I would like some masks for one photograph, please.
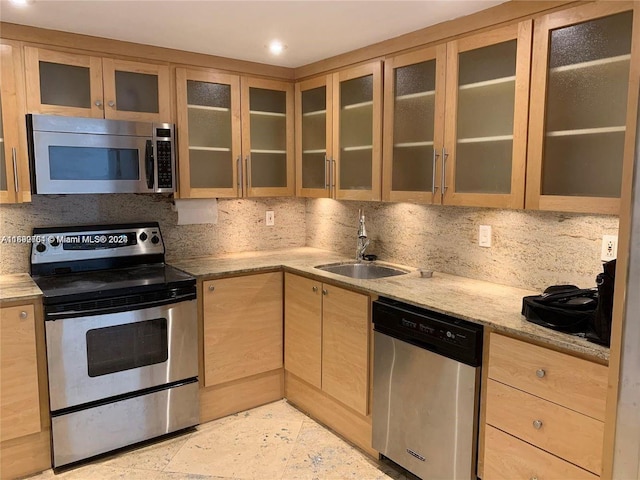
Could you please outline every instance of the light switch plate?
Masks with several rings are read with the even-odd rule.
[[[266,211],[266,215],[265,220],[266,226],[274,226],[275,224],[274,211]]]
[[[492,243],[491,226],[487,225],[480,225],[479,230],[479,246],[484,247],[491,247]]]
[[[602,239],[601,254],[601,259],[603,262],[610,261],[617,258],[618,235],[603,235]]]

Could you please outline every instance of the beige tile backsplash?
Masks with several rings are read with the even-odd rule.
[[[584,287],[593,286],[601,267],[599,259],[601,235],[618,233],[618,217],[608,216],[417,205],[404,203],[342,202],[326,199],[312,200],[290,198],[246,199],[221,199],[218,204],[219,212],[218,224],[177,226],[177,214],[171,210],[171,200],[163,195],[103,195],[34,196],[31,204],[0,206],[0,236],[30,235],[34,226],[48,226],[159,221],[165,240],[168,258],[202,256],[233,252],[307,246],[333,250],[350,255],[355,253],[358,208],[364,208],[370,242],[368,253],[376,254],[383,260],[504,284],[538,290],[552,284],[571,283]],[[0,246],[0,274],[28,272],[30,246],[2,242]],[[492,248],[478,247],[478,227],[482,224],[492,226]],[[264,226],[265,210],[275,210],[275,227]]]

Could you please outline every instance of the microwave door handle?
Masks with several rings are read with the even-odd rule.
[[[153,190],[154,186],[154,163],[153,148],[153,144],[151,140],[146,140],[145,159],[145,164],[146,182],[149,189]]]

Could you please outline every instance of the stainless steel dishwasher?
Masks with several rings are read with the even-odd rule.
[[[482,352],[483,326],[385,298],[373,302],[374,342],[373,418],[373,447],[383,455],[425,480],[476,479],[476,464],[480,371]]]

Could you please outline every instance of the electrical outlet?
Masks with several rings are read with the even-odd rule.
[[[492,241],[491,226],[487,225],[480,225],[479,230],[479,246],[484,247],[491,247]]]
[[[602,239],[601,256],[601,260],[604,262],[612,260],[617,258],[618,235],[603,235]]]
[[[275,224],[274,211],[266,211],[266,216],[265,220],[266,226],[274,226]]]

